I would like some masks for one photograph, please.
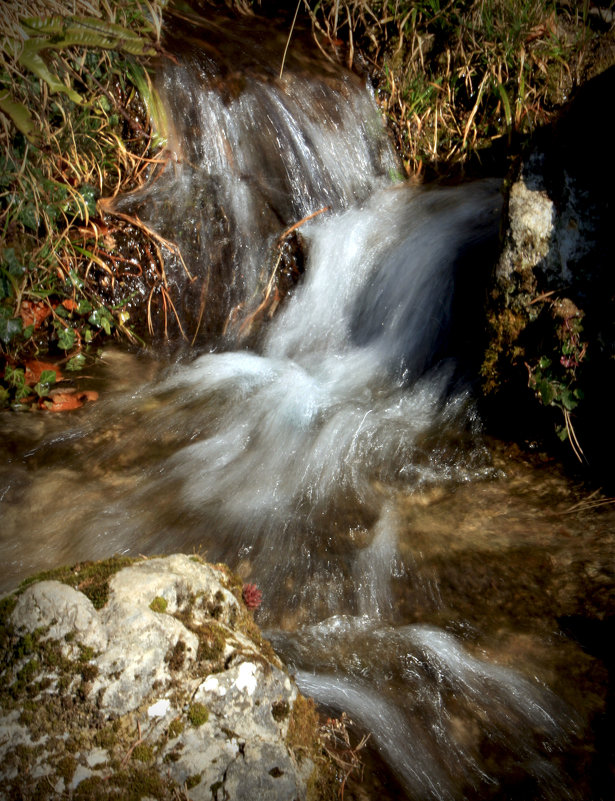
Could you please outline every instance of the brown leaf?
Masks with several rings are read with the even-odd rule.
[[[44,319],[52,313],[51,307],[42,301],[36,302],[24,300],[20,305],[19,314],[22,320],[24,328],[34,325],[35,330],[40,326]]]
[[[25,383],[29,386],[33,386],[39,381],[43,371],[53,371],[56,376],[56,382],[63,381],[63,376],[60,370],[56,365],[36,360],[31,360],[25,363]]]
[[[66,299],[62,301],[61,305],[67,310],[73,312],[71,311],[76,311],[78,308],[78,304],[72,299]]]
[[[41,408],[54,412],[60,412],[73,410],[79,408],[87,401],[94,401],[98,399],[98,393],[95,391],[82,391],[78,392],[68,390],[64,391],[51,391],[48,399],[41,400],[40,404]]]

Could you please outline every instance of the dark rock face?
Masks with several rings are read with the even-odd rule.
[[[577,453],[602,483],[609,481],[609,455],[614,444],[610,416],[611,400],[608,387],[615,385],[615,320],[612,312],[615,295],[615,274],[612,268],[612,234],[615,222],[612,192],[615,164],[607,145],[610,135],[605,130],[605,101],[614,94],[615,66],[585,84],[556,124],[537,133],[532,147],[518,167],[509,192],[508,211],[503,251],[496,268],[490,311],[491,344],[482,368],[487,395],[496,398],[499,416],[503,406],[514,410],[518,425],[514,434],[532,438],[542,428],[556,428],[564,441],[578,439]]]

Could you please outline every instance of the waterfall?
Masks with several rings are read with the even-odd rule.
[[[23,527],[12,497],[31,506],[42,485],[53,500],[41,510],[48,540],[64,561],[102,557],[114,552],[151,553],[202,548],[210,561],[225,561],[264,591],[258,619],[304,690],[328,709],[351,714],[410,801],[576,798],[555,755],[564,750],[577,723],[565,704],[539,680],[493,662],[458,621],[421,624],[403,608],[408,586],[414,581],[409,536],[395,510],[398,497],[454,489],[495,476],[470,393],[486,274],[498,240],[501,197],[497,179],[454,186],[421,187],[398,182],[398,166],[367,82],[314,58],[298,33],[281,79],[278,75],[284,37],[251,21],[231,28],[212,21],[189,27],[183,21],[168,32],[165,47],[175,56],[160,63],[156,78],[170,125],[167,158],[142,189],[113,201],[117,212],[136,217],[181,249],[183,264],[169,253],[166,268],[179,313],[195,346],[189,355],[113,392],[71,428],[61,421],[25,455],[26,467],[13,466],[2,501],[5,529],[22,548]],[[249,344],[241,336],[242,322],[252,319],[272,275],[282,235],[299,222],[302,268],[287,296]],[[65,483],[78,475],[84,507],[69,506],[57,488],[58,475]],[[437,586],[430,593],[430,610],[442,615]],[[48,463],[34,484],[35,466]]]

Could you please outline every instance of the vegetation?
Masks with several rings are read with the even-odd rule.
[[[367,65],[408,175],[439,174],[476,160],[486,148],[498,143],[511,154],[530,131],[552,118],[556,109],[569,98],[570,92],[596,69],[594,50],[596,41],[605,31],[599,15],[590,13],[590,2],[574,3],[556,0],[349,0],[326,0],[317,3],[299,0],[297,16],[308,16],[317,42],[326,58],[342,60],[356,68]],[[235,8],[245,7],[245,2],[235,3]]]
[[[152,151],[161,143],[153,138],[149,122],[152,107],[147,61],[159,51],[162,3],[108,3],[77,0],[70,4],[39,0],[24,3],[12,0],[4,4],[0,24],[0,310],[0,405],[19,409],[37,403],[52,410],[76,407],[66,401],[67,389],[53,402],[57,385],[84,367],[103,338],[115,334],[132,341],[136,339],[130,327],[129,295],[115,303],[112,292],[127,273],[143,269],[119,250],[118,243],[127,232],[103,219],[96,209],[97,198],[132,188],[141,182]]]

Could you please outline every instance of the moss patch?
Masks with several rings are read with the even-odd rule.
[[[86,562],[78,563],[72,566],[65,566],[42,572],[30,577],[21,583],[18,592],[35,583],[46,580],[55,580],[66,584],[84,593],[90,600],[96,609],[102,608],[108,600],[110,578],[121,569],[135,563],[138,559],[117,556],[100,562]]]
[[[191,724],[195,727],[199,727],[207,722],[209,718],[209,710],[204,704],[197,702],[191,705],[188,712],[188,718]]]
[[[165,613],[168,605],[168,603],[166,599],[160,596],[156,596],[149,605],[149,608],[153,611],[157,613]]]

